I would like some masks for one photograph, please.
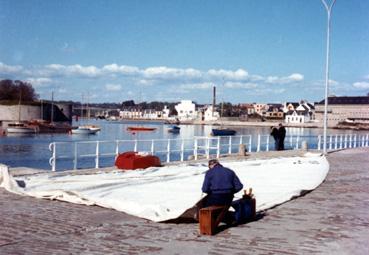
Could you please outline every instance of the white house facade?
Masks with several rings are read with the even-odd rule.
[[[181,120],[193,120],[197,118],[197,113],[195,108],[195,104],[190,100],[181,100],[181,103],[180,103],[174,106],[178,114],[178,119]]]

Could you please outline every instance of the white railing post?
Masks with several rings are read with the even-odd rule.
[[[295,149],[298,149],[299,147],[299,136],[296,136],[296,144]]]
[[[151,155],[154,155],[154,140],[152,140],[151,143]]]
[[[267,140],[266,144],[267,142],[266,147],[266,151],[269,151],[269,146],[270,138],[271,137],[267,136]]]
[[[232,136],[229,136],[229,143],[228,154],[231,154],[232,152]]]
[[[361,135],[361,147],[364,147],[365,142],[364,137],[365,136]]]
[[[366,137],[366,141],[365,146],[368,147],[368,146],[369,140],[368,142],[369,138],[369,134],[367,134]]]
[[[119,153],[119,140],[116,140],[115,155],[115,159],[118,157]]]
[[[170,162],[170,139],[168,139],[167,150],[167,162]]]
[[[220,158],[220,148],[221,150],[220,145],[220,136],[218,136],[217,139],[217,156],[215,157]]]
[[[241,145],[243,142],[243,135],[241,135],[239,144]]]
[[[333,149],[332,148],[332,135],[330,135],[329,144],[329,150]]]
[[[137,152],[138,144],[137,138],[135,141],[134,148],[134,152]]]
[[[249,151],[251,154],[252,150],[252,137],[253,136],[249,135]]]
[[[335,140],[335,149],[339,148],[338,147],[338,136],[336,133]]]
[[[78,142],[77,142],[75,143],[74,144],[74,170],[78,169],[77,168],[78,160]]]
[[[51,166],[51,170],[55,172],[56,170],[56,143],[54,142],[49,144],[49,149],[52,153],[52,157],[49,159],[49,163]]]
[[[291,134],[289,142],[290,143],[290,147],[293,148],[293,137]],[[276,151],[278,148],[275,148]]]
[[[354,134],[354,146],[352,147],[356,148],[357,146],[357,134]]]
[[[345,134],[344,141],[344,148],[347,148],[347,143],[348,137],[347,139],[347,134]]]
[[[321,150],[321,135],[318,135],[317,149],[317,150]]]
[[[196,161],[198,158],[198,140],[199,139],[195,138],[194,145],[194,157]]]
[[[343,136],[341,133],[340,138],[340,147],[338,148],[342,149],[343,147]]]
[[[258,134],[257,143],[257,152],[260,152],[260,146],[261,138],[260,134]]]
[[[208,136],[206,139],[206,150],[205,148],[206,154],[206,158],[209,159],[210,157],[210,139]]]
[[[96,141],[96,154],[95,163],[95,167],[96,169],[99,168],[99,141]]]
[[[349,134],[349,148],[352,148],[352,134]]]
[[[184,160],[184,139],[182,139],[181,142],[181,154],[180,159],[182,163]]]

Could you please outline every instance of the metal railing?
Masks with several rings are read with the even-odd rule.
[[[218,158],[223,155],[235,153],[239,151],[240,145],[244,145],[248,152],[257,152],[274,150],[274,140],[268,135],[258,135],[255,139],[250,135],[242,135],[239,136],[195,137],[191,139],[162,139],[140,140],[123,140],[101,141],[58,142],[50,143],[49,148],[51,152],[51,156],[49,162],[52,171],[57,171],[57,161],[69,160],[72,164],[69,169],[88,168],[92,168],[82,166],[85,161],[93,159],[95,168],[101,168],[103,158],[110,158],[114,159],[121,153],[127,151],[143,152],[158,156],[165,162],[180,161],[185,161],[189,159],[194,159],[215,157]],[[368,146],[369,135],[348,134],[344,135],[330,135],[326,146],[331,150],[334,149],[351,148]],[[303,140],[309,144],[309,148],[320,150],[322,149],[322,135],[317,136],[287,136],[285,140],[285,149],[297,149],[301,148]]]

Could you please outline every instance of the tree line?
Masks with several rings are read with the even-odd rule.
[[[18,101],[21,100],[24,102],[31,102],[37,100],[39,96],[36,94],[34,89],[30,83],[18,80],[15,80],[5,79],[0,81],[0,100],[5,101],[5,100],[10,101],[14,101],[14,100]]]

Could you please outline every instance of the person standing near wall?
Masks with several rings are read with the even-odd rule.
[[[271,131],[270,135],[274,138],[275,144],[275,150],[279,150],[279,144],[280,146],[279,139],[279,133],[277,127],[273,126],[271,127]]]
[[[278,132],[279,141],[278,150],[284,150],[284,142],[286,134],[286,130],[284,126],[283,126],[281,122],[279,125]]]

